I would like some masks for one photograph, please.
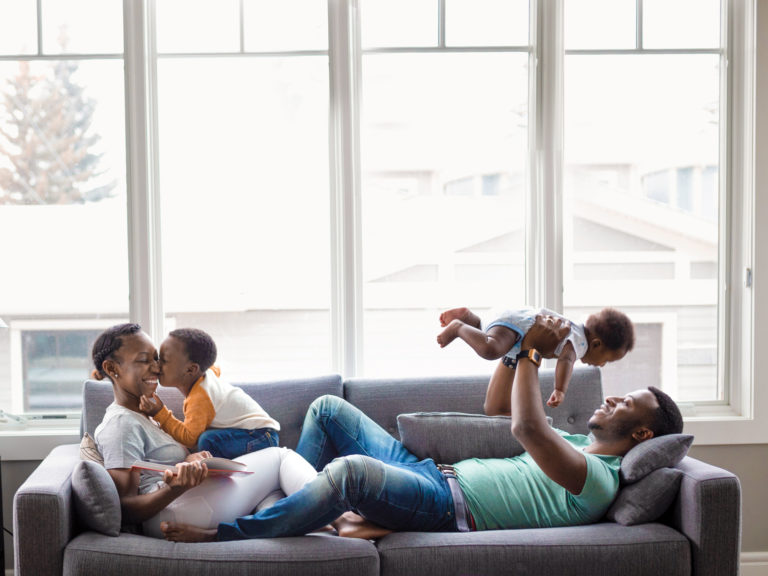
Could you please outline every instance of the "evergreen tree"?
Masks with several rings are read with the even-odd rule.
[[[0,204],[68,204],[101,199],[108,196],[115,186],[114,182],[104,185],[93,185],[93,178],[99,175],[98,166],[101,156],[92,152],[101,137],[91,129],[96,102],[85,95],[84,88],[74,81],[78,67],[77,61],[60,60],[38,74],[33,74],[29,62],[20,61],[17,75],[7,81],[2,97],[1,105],[4,109],[4,121],[0,121]]]

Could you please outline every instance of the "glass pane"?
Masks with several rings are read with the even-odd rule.
[[[603,307],[614,306],[627,312],[638,327],[637,349],[620,362],[606,366],[603,375],[606,392],[623,394],[645,382],[659,381],[679,401],[718,400],[717,366],[718,254],[717,174],[719,167],[719,59],[717,55],[567,56],[566,61],[565,142],[566,170],[564,220],[565,302],[566,313],[581,319]]]
[[[696,48],[718,48],[720,44],[720,0],[643,0],[643,44],[645,48],[653,49]]]
[[[238,0],[156,0],[157,53],[177,53],[236,52],[240,50],[240,8]]]
[[[37,355],[37,345],[24,339],[31,322],[40,330],[47,330],[62,317],[69,318],[65,331],[102,327],[128,312],[128,267],[126,217],[123,61],[78,61],[0,62],[0,246],[14,248],[0,250],[0,270],[15,271],[0,283],[0,315],[11,327],[0,334],[0,408],[14,412],[54,408],[49,395],[59,394],[60,406],[68,410],[80,405],[80,387],[64,390],[40,387],[41,382],[80,382],[90,374],[81,349],[76,353],[56,347]]]
[[[328,145],[328,58],[324,57],[160,59],[158,68],[164,301],[168,328],[191,326],[206,330],[216,339],[224,376],[233,381],[324,373],[331,371],[329,302],[330,260]]]
[[[328,46],[328,8],[326,2],[319,0],[245,0],[243,5],[244,17],[245,51],[317,50],[326,50]],[[301,17],[297,18],[298,13]]]
[[[528,44],[528,0],[446,0],[446,44],[450,46],[524,46]]]
[[[43,51],[48,54],[59,54],[74,53],[123,54],[122,4],[121,0],[42,0],[42,21]]]
[[[31,54],[37,52],[37,28],[36,19],[37,15],[36,4],[33,0],[6,0],[0,4],[0,54]]]
[[[636,6],[634,0],[566,0],[565,5],[565,19],[564,24],[565,50],[588,49],[632,49],[636,47]]]
[[[361,40],[362,48],[436,46],[438,39],[438,0],[360,0],[360,14],[362,31]]]
[[[527,55],[515,53],[365,55],[363,62],[363,115],[362,124],[363,197],[362,208],[364,299],[364,368],[366,375],[445,374],[489,372],[494,367],[458,341],[442,351],[436,342],[441,310],[466,305],[482,316],[492,307],[525,303],[524,276],[524,226],[528,112]]]

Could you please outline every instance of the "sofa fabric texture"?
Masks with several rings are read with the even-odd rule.
[[[657,576],[661,574],[712,576],[737,573],[740,548],[740,484],[733,474],[686,456],[679,463],[654,468],[675,470],[680,486],[656,521],[625,525],[607,519],[594,525],[563,528],[455,533],[393,533],[374,542],[318,533],[302,537],[199,544],[179,544],[123,532],[114,538],[92,529],[75,509],[75,470],[81,458],[78,444],[57,446],[18,490],[14,499],[14,538],[16,576],[162,574],[166,575],[241,574],[291,575],[358,574],[370,575],[421,574],[457,575],[472,574],[525,574]],[[342,379],[339,375],[241,385],[281,424],[281,444],[295,449],[309,403],[326,393],[343,397],[355,404],[396,437],[400,437],[397,420],[400,414],[454,412],[481,414],[488,377],[385,379]],[[575,371],[566,400],[556,409],[545,408],[557,428],[582,434],[587,432],[586,422],[603,399],[599,369],[579,366]],[[113,395],[109,383],[87,381],[84,387],[84,405],[81,432],[93,433]],[[161,390],[163,400],[180,417],[182,398],[173,390]],[[542,400],[548,399],[553,387],[553,370],[541,370]],[[437,444],[451,460],[446,444]],[[469,423],[487,419],[468,416]],[[455,436],[445,439],[456,444]]]

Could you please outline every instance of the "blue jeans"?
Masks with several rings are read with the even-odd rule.
[[[231,459],[255,451],[270,447],[275,447],[279,445],[279,434],[272,428],[264,428],[251,430],[229,428],[225,429],[208,429],[201,434],[198,439],[198,451],[208,450],[213,456]]]
[[[369,520],[388,529],[403,531],[456,531],[453,502],[447,481],[431,459],[421,461],[357,408],[336,396],[323,396],[312,403],[306,417],[297,451],[316,467],[322,467],[322,471],[299,491],[279,501],[273,506],[250,516],[238,518],[235,522],[219,524],[218,540],[228,540],[302,535],[327,525],[346,511],[355,511]]]

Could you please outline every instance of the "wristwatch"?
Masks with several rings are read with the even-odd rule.
[[[516,358],[519,362],[520,359],[527,359],[535,365],[539,367],[541,363],[541,355],[536,349],[530,348],[532,349],[523,350],[517,354]]]

